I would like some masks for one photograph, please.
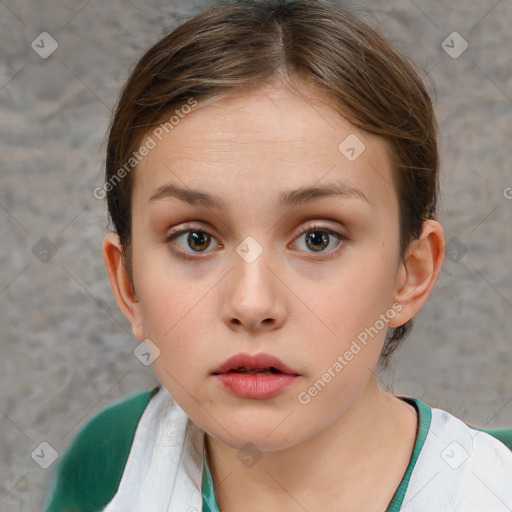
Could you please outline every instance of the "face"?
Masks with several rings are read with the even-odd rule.
[[[382,140],[357,129],[324,102],[293,93],[280,85],[230,97],[197,109],[182,118],[145,157],[136,169],[132,206],[133,278],[142,328],[135,335],[151,340],[161,351],[153,365],[159,379],[192,420],[212,436],[235,449],[251,442],[264,452],[285,448],[308,439],[335,424],[366,387],[378,360],[386,332],[387,321],[394,317],[394,294],[399,262],[398,200],[393,185],[388,149]],[[246,356],[225,364],[229,358],[242,354]],[[252,364],[259,369],[243,374]]]

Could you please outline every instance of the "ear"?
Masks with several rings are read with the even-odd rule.
[[[102,246],[102,254],[113,292],[117,303],[123,314],[131,323],[134,336],[141,341],[145,339],[140,305],[133,282],[124,264],[122,256],[122,248],[118,234],[111,232],[105,236]]]
[[[402,308],[389,323],[389,327],[397,327],[407,322],[418,312],[426,301],[439,275],[444,257],[445,249],[445,241],[443,229],[439,222],[432,220],[427,220],[423,222],[421,238],[411,241],[404,259],[400,264],[397,274],[395,292],[395,301],[401,304]]]

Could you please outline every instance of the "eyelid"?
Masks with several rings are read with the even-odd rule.
[[[298,236],[306,232],[315,230],[328,232],[335,235],[349,239],[344,235],[335,230],[336,229],[322,223],[322,221],[311,221],[311,222],[300,228],[296,236]]]
[[[168,231],[165,234],[165,240],[167,241],[172,240],[175,236],[187,231],[191,231],[198,228],[195,228],[189,224],[188,223],[184,223],[172,228]]]

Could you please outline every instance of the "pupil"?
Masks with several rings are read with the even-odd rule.
[[[316,251],[324,249],[328,244],[328,236],[325,232],[319,231],[313,231],[307,235],[307,239],[306,242],[309,248],[309,243],[312,242],[313,244],[313,250]],[[321,244],[321,248],[316,244]]]

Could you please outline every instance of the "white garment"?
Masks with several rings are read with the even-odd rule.
[[[202,508],[201,481],[202,476],[204,432],[195,425],[169,394],[163,386],[151,399],[138,424],[127,462],[117,492],[103,512],[200,512]]]
[[[486,433],[473,429],[446,411],[432,408],[432,419],[424,444],[414,467],[400,511],[405,512],[512,512],[512,452],[502,443]],[[118,491],[103,512],[200,512],[202,508],[201,488],[203,464],[204,431],[191,422],[185,413],[172,398],[163,386],[150,401],[139,422]]]
[[[400,510],[404,512],[512,512],[512,452],[502,443],[488,434],[469,427],[462,421],[445,411],[432,407],[432,421],[424,445],[417,460]]]

